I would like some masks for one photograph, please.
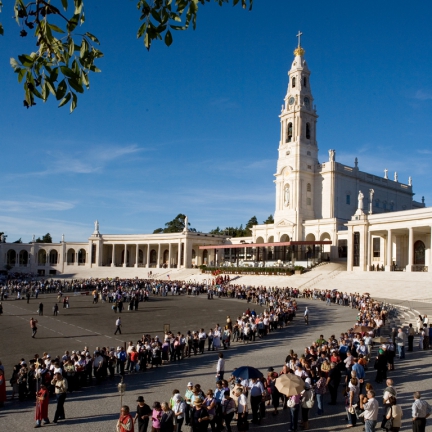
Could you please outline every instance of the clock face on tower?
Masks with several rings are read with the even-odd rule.
[[[290,105],[294,104],[295,100],[294,97],[290,97],[289,102]]]
[[[305,105],[308,109],[310,105],[310,99],[307,97],[305,97],[304,100]]]

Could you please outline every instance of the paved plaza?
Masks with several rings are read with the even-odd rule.
[[[119,337],[113,335],[115,315],[108,303],[93,305],[91,296],[77,296],[71,298],[71,308],[67,310],[60,309],[59,317],[53,317],[51,308],[56,296],[48,295],[43,298],[46,314],[38,320],[41,325],[36,339],[31,339],[28,322],[31,315],[36,315],[37,304],[32,299],[30,305],[23,301],[5,301],[5,314],[0,318],[6,323],[1,326],[0,335],[2,341],[10,341],[0,355],[10,377],[10,365],[23,356],[28,359],[33,353],[48,350],[52,355],[61,354],[66,349],[76,349],[88,345],[91,351],[98,345],[116,346],[124,341],[135,340],[145,333],[162,336],[163,325],[169,323],[173,331],[183,331],[200,327],[208,328],[224,321],[227,315],[234,317],[247,308],[246,301],[227,299],[207,300],[207,296],[191,297],[152,297],[149,303],[140,303],[140,310],[136,312],[123,312],[124,333]],[[235,343],[225,352],[227,373],[240,365],[252,365],[259,368],[265,374],[268,366],[280,370],[288,351],[292,349],[299,354],[322,333],[327,337],[332,334],[337,335],[354,324],[356,312],[349,307],[327,306],[322,301],[301,299],[298,317],[288,327],[271,334],[264,339],[250,344]],[[127,375],[125,381],[127,387],[123,402],[135,408],[137,395],[143,395],[148,403],[168,401],[175,387],[184,393],[188,381],[201,384],[203,389],[214,388],[217,353],[206,354],[131,376]],[[110,381],[69,395],[65,404],[67,420],[49,428],[55,427],[78,431],[86,431],[91,427],[94,431],[113,430],[119,413],[120,399],[116,386],[119,381]],[[420,389],[428,400],[432,399],[431,358],[430,351],[407,353],[407,360],[400,362],[396,359],[396,370],[388,375],[395,380],[399,395],[398,399],[404,410],[404,429],[408,430],[413,391]],[[8,402],[0,412],[0,430],[7,428],[24,431],[33,429],[34,403]],[[325,401],[325,414],[317,418],[315,407],[311,416],[311,430],[324,431],[339,431],[345,429],[343,397],[338,395],[338,406],[329,406]],[[277,418],[268,415],[260,426],[251,425],[251,430],[276,431],[287,431],[288,410],[284,410]],[[373,383],[380,401],[385,386],[374,382],[374,369],[369,369],[367,379]],[[304,325],[301,316],[306,305],[310,308],[311,322],[309,326]],[[406,312],[393,320],[390,325],[410,320],[411,313]],[[55,404],[53,400],[50,405],[50,416],[54,414]],[[363,429],[359,425],[354,431]]]

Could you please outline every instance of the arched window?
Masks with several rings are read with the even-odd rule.
[[[81,248],[78,252],[78,264],[85,264],[86,262],[86,250],[82,249]]]
[[[425,244],[421,241],[419,240],[414,243],[414,264],[417,265],[424,265],[425,263]]]
[[[11,249],[7,253],[7,265],[11,266],[15,266],[16,262],[16,255],[17,257],[16,251]]]
[[[311,192],[311,185],[309,182],[307,185],[307,192]]]
[[[296,84],[296,79],[294,76],[292,79],[292,88],[295,88]]]
[[[293,130],[292,124],[290,121],[287,126],[287,137],[286,142],[291,142],[292,140],[293,131],[292,128]]]
[[[157,254],[156,250],[152,249],[150,253],[150,264],[156,264],[157,260]]]
[[[205,250],[203,252],[203,264],[206,265],[207,265],[208,259],[208,252],[209,251]]]
[[[311,198],[308,197],[307,200],[307,205],[310,206],[311,204]]]
[[[306,87],[307,87],[307,79],[305,76],[303,79],[303,86]]]
[[[310,123],[306,123],[306,139],[310,139],[311,135],[310,130]]]

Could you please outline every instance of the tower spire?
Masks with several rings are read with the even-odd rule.
[[[301,47],[301,37],[303,34],[300,30],[296,36],[298,39],[298,46],[294,51],[294,55],[297,56],[301,56],[301,57],[305,54],[305,50]]]

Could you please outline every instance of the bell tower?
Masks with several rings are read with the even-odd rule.
[[[304,58],[305,52],[301,45],[301,32],[297,33],[298,45],[294,52],[294,59],[288,74],[289,78],[288,87],[280,115],[281,128],[278,152],[277,171],[275,175],[276,192],[275,225],[276,231],[285,231],[292,240],[303,240],[303,233],[302,224],[304,220],[315,219],[314,198],[319,191],[314,190],[315,171],[318,163],[318,150],[316,138],[316,125],[318,116],[316,110],[310,84],[310,71]]]

